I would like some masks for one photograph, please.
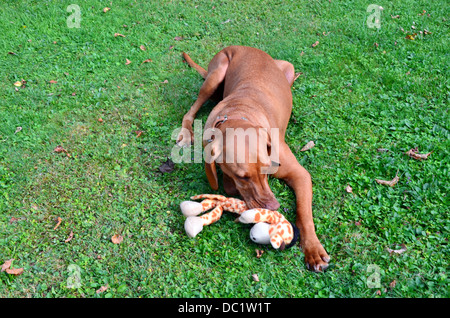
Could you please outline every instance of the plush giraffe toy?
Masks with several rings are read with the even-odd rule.
[[[205,199],[201,203],[193,201],[183,201],[180,206],[183,215],[187,217],[184,225],[186,232],[189,237],[194,237],[202,230],[204,226],[209,225],[217,221],[221,218],[223,211],[233,212],[241,215],[234,221],[248,224],[251,223],[257,223],[250,229],[250,237],[253,242],[261,244],[270,244],[276,249],[282,250],[293,246],[299,237],[299,232],[297,227],[285,219],[283,215],[278,212],[261,208],[249,209],[244,201],[238,199],[225,197],[221,195],[204,194],[191,197],[191,200]],[[200,216],[198,215],[211,209],[211,211]]]

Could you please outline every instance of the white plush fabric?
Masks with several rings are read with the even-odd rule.
[[[270,224],[262,222],[256,224],[251,228],[250,233],[250,237],[253,242],[261,244],[269,244],[270,242],[269,229]]]
[[[239,222],[245,224],[254,223],[256,212],[257,214],[257,210],[255,209],[251,209],[242,213],[239,218]]]
[[[202,211],[202,204],[198,202],[190,201],[184,201],[180,203],[180,208],[184,216],[186,216],[186,217],[199,215]]]
[[[185,230],[188,236],[192,238],[194,238],[198,233],[202,231],[203,227],[203,220],[199,217],[194,216],[190,216],[188,217],[187,217],[184,224]]]

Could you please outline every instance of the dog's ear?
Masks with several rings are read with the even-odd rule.
[[[216,166],[215,162],[209,163],[209,164],[205,162],[205,170],[207,178],[211,187],[214,191],[218,190],[218,178],[217,173]]]
[[[271,151],[272,146],[271,137],[266,128],[259,128],[259,147],[261,147],[260,153],[261,155],[259,159],[265,164],[269,164],[270,161]]]
[[[266,129],[260,128],[260,141],[261,139],[260,146],[263,147],[267,147],[267,153],[262,152],[262,157],[260,157],[261,161],[267,164],[270,167],[261,167],[261,173],[266,174],[272,174],[276,173],[280,165],[279,150],[279,129],[271,129],[269,133]]]
[[[221,157],[222,151],[222,142],[216,139],[205,147],[205,171],[210,185],[213,190],[218,190],[218,179],[216,165],[216,161],[218,157]]]

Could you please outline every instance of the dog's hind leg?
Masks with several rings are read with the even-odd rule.
[[[289,62],[282,60],[274,60],[278,67],[285,75],[285,76],[288,81],[290,86],[292,86],[295,80],[298,76],[295,72],[294,66]]]

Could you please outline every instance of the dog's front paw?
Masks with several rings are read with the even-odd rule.
[[[193,133],[190,129],[186,128],[182,128],[176,139],[176,144],[180,147],[188,147],[192,144],[194,140]]]
[[[330,258],[329,256],[321,244],[318,239],[311,241],[305,241],[301,243],[303,251],[305,256],[305,260],[307,268],[315,272],[320,272],[325,270],[329,265]]]

